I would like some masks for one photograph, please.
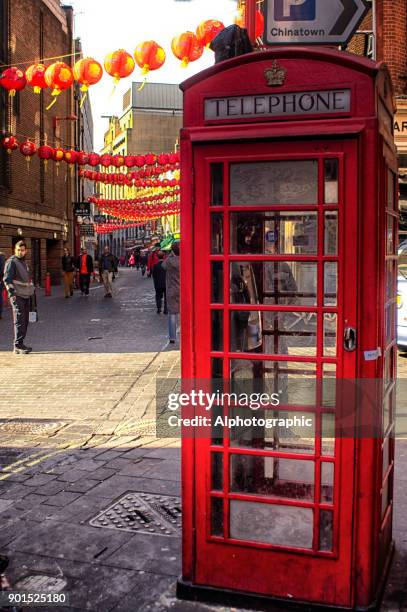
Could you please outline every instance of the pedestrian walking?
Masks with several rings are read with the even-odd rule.
[[[140,253],[140,266],[142,274],[142,276],[144,276],[146,271],[146,268],[148,260],[147,251],[146,253],[145,251]]]
[[[112,287],[113,277],[114,274],[117,270],[117,260],[115,256],[111,253],[109,247],[105,245],[104,251],[99,261],[99,270],[100,278],[104,285],[105,291],[105,298],[112,298],[113,291]]]
[[[134,268],[135,264],[135,258],[133,252],[130,256],[129,261],[129,266],[132,270]]]
[[[26,244],[22,239],[15,244],[14,254],[6,261],[3,280],[9,297],[13,312],[14,330],[14,353],[19,354],[29,354],[33,349],[23,344],[26,336],[29,322],[30,298],[34,295],[35,289],[30,277],[30,272],[25,259],[27,252]]]
[[[79,272],[79,282],[81,294],[87,296],[89,295],[90,278],[94,270],[93,258],[88,254],[86,248],[81,248],[81,254],[78,259],[76,267],[78,268]]]
[[[159,261],[158,254],[160,250],[160,246],[159,245],[155,247],[154,247],[151,253],[149,254],[147,264],[147,273],[150,278],[151,278],[154,267],[158,262]]]
[[[61,262],[62,266],[64,287],[65,298],[73,297],[74,287],[75,258],[71,256],[69,248],[64,248],[64,254]]]
[[[166,292],[166,271],[162,266],[164,257],[164,253],[160,250],[157,255],[158,261],[155,265],[153,269],[152,274],[155,290],[156,298],[157,314],[161,314],[162,303],[164,297],[164,308],[163,313],[168,315]]]
[[[4,273],[6,258],[5,254],[0,251],[0,319],[2,319],[3,305],[3,293],[4,285],[3,281]]]
[[[170,255],[163,261],[162,266],[166,273],[166,294],[169,317],[168,319],[169,329],[169,339],[170,343],[175,343],[177,334],[177,322],[180,309],[180,243],[174,241]]]

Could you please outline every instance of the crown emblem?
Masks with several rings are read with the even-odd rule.
[[[280,86],[284,84],[286,76],[287,70],[283,67],[278,65],[277,60],[273,60],[272,67],[265,70],[265,75],[268,86]]]

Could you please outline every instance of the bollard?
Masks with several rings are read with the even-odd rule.
[[[51,276],[49,272],[47,272],[45,278],[45,297],[47,297],[51,296]]]

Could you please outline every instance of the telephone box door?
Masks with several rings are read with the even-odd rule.
[[[254,409],[241,404],[212,409],[213,438],[198,437],[195,442],[195,584],[303,600],[351,606],[352,524],[355,439],[335,437],[335,424],[340,417],[339,379],[356,377],[357,215],[357,140],[338,140],[282,142],[262,141],[244,144],[196,145],[194,151],[195,180],[194,241],[195,375],[197,379],[210,379],[232,392],[275,391],[281,404],[256,411],[258,417],[286,418],[285,425],[230,425],[224,418],[252,417]],[[308,426],[300,426],[298,419],[307,416]]]

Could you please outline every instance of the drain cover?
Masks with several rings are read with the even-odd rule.
[[[129,492],[90,521],[90,525],[101,528],[115,529],[140,533],[167,536],[178,536],[181,528],[181,505],[180,498],[154,494]]]
[[[13,586],[17,590],[25,590],[31,592],[35,592],[58,593],[64,589],[67,584],[67,580],[56,577],[45,575],[31,575],[20,580]]]

